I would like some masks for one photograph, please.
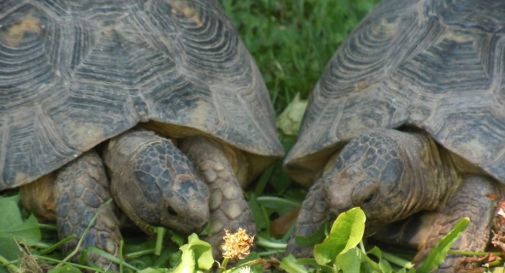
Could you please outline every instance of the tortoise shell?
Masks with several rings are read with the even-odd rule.
[[[60,167],[96,145],[141,123],[151,121],[167,125],[174,135],[205,134],[216,138],[251,154],[266,157],[282,156],[283,150],[277,136],[273,118],[274,114],[266,87],[253,60],[216,1],[202,0],[81,0],[77,1],[57,0],[8,0],[0,2],[0,190],[15,187],[29,182]]]
[[[360,24],[335,54],[310,96],[309,105],[304,117],[297,142],[285,159],[285,169],[302,183],[307,184],[323,166],[329,156],[352,138],[367,130],[374,128],[397,128],[403,126],[413,126],[426,131],[441,145],[475,165],[500,181],[505,183],[505,0],[384,0]]]

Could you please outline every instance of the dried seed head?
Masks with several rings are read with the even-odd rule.
[[[225,229],[224,242],[221,247],[222,251],[223,257],[232,260],[244,259],[246,257],[250,254],[250,249],[253,245],[254,237],[247,234],[245,229],[239,228],[237,232],[231,234],[227,229]]]

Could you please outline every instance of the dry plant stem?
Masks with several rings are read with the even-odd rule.
[[[493,252],[475,251],[465,251],[455,250],[451,250],[447,253],[451,255],[468,256],[485,256],[490,254],[501,257],[504,257],[502,253],[500,252]]]

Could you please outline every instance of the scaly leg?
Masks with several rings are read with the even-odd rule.
[[[256,232],[252,214],[244,197],[240,182],[230,162],[234,160],[239,164],[245,164],[230,150],[225,149],[223,145],[207,139],[203,137],[192,137],[181,140],[181,149],[191,160],[202,174],[210,190],[210,227],[208,240],[214,247],[214,249],[222,243],[222,238],[224,234],[224,228],[234,232],[240,227],[245,228],[250,236]]]
[[[414,260],[419,261],[423,260],[433,246],[434,247],[439,240],[452,229],[453,225],[462,217],[469,217],[472,223],[452,248],[456,250],[479,251],[484,251],[490,239],[492,222],[494,216],[496,201],[489,197],[502,195],[497,188],[495,183],[488,178],[479,176],[469,176],[464,178],[463,183],[453,198],[449,200],[446,206],[440,210],[435,219],[428,236],[420,246],[419,251]],[[451,273],[461,272],[461,267],[465,259],[464,257],[448,256],[443,264],[440,266],[439,273]]]
[[[97,215],[95,221],[85,236],[81,248],[94,247],[100,248],[117,257],[119,249],[119,243],[121,239],[118,220],[113,210],[113,204],[103,205],[107,200],[111,199],[108,182],[101,159],[95,152],[89,152],[84,154],[61,169],[57,175],[55,188],[56,204],[56,214],[59,238],[63,238],[73,234],[78,238],[64,246],[64,251],[68,253],[74,249],[80,237],[83,236],[85,230],[92,220],[96,213]],[[90,261],[98,265],[100,268],[112,271],[117,271],[116,265],[99,255],[89,255]],[[79,259],[78,254],[73,259]]]
[[[312,247],[296,245],[296,237],[306,237],[312,235],[322,228],[329,217],[328,203],[324,189],[323,181],[318,179],[310,189],[304,201],[303,201],[299,216],[298,216],[295,228],[295,233],[288,243],[288,252],[298,257],[308,257],[312,255]]]
[[[496,201],[491,196],[501,196],[501,192],[497,189],[496,182],[494,183],[489,178],[477,176],[468,176],[464,178],[461,186],[452,198],[448,200],[447,204],[437,212],[424,212],[413,216],[399,223],[389,225],[376,235],[379,241],[390,242],[400,245],[417,247],[419,251],[414,260],[418,264],[424,260],[429,252],[453,227],[458,220],[464,217],[469,217],[471,221],[470,225],[457,242],[453,245],[452,249],[466,251],[484,251],[490,239],[492,222],[496,207]],[[461,272],[466,257],[448,256],[437,272],[442,273],[446,273]],[[465,267],[470,267],[473,265],[469,264]]]

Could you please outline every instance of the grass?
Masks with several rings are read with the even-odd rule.
[[[377,0],[244,0],[240,1],[230,0],[220,0],[227,14],[240,33],[242,39],[254,57],[268,87],[277,114],[281,113],[298,92],[302,98],[306,98],[320,76],[324,68],[341,42],[363,17],[375,4]]]
[[[280,114],[294,98],[298,92],[303,99],[307,97],[340,43],[374,4],[375,0],[220,0],[231,21],[238,30],[245,44],[255,59],[269,89],[276,113]],[[279,253],[283,254],[288,235],[277,235],[271,228],[271,220],[292,211],[303,198],[305,190],[296,186],[283,174],[279,163],[266,171],[260,179],[246,193],[254,213],[259,231],[257,235],[259,246],[251,259],[262,257],[272,257]],[[122,262],[121,271],[132,272],[131,268],[162,267],[175,267],[182,255],[177,249],[186,242],[185,236],[168,231],[164,241],[169,244],[160,249],[155,240],[136,233],[125,236],[124,255],[118,259]],[[58,272],[79,272],[71,270],[78,268],[85,269],[86,267],[71,263],[64,262],[64,257],[57,250],[60,244],[56,238],[54,229],[41,225],[41,241],[31,246],[32,255],[44,269],[59,264],[63,265]],[[281,135],[281,138],[287,149],[293,144],[294,137]],[[8,264],[7,268],[13,269],[21,263],[9,264],[13,259],[1,260],[0,264]],[[0,273],[7,272],[0,265]],[[22,251],[24,257],[30,253]],[[29,224],[20,222],[20,226]]]

